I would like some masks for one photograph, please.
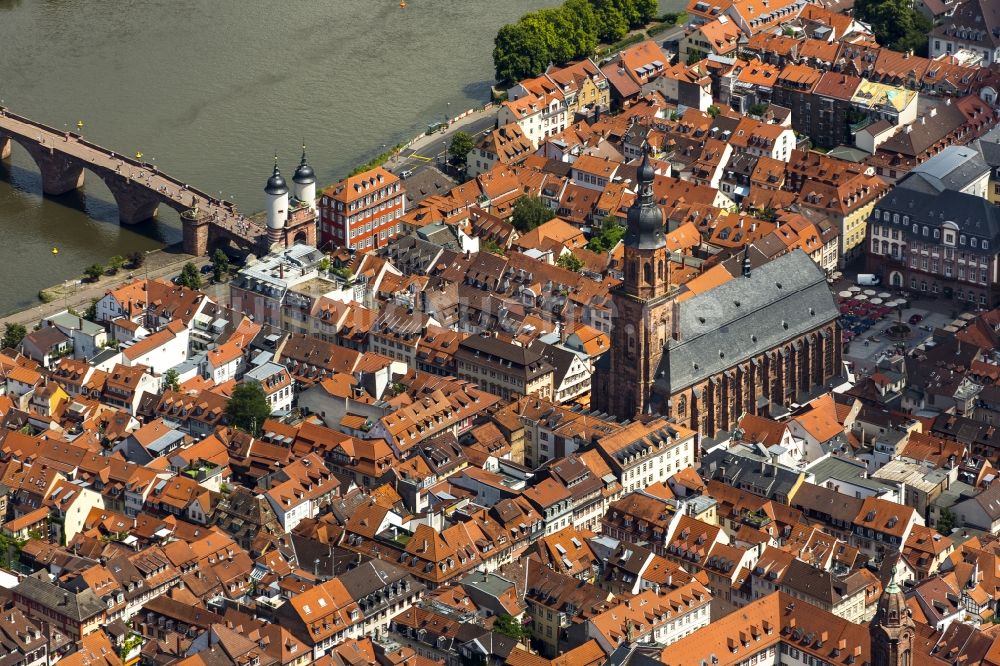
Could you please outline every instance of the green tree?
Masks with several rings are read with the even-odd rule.
[[[557,38],[553,45],[551,56],[552,61],[560,65],[564,64],[573,60],[591,55],[596,48],[597,42],[596,30],[590,29],[578,20],[578,14],[574,11],[567,11],[564,6],[537,11],[541,18],[547,21],[553,26]]]
[[[178,373],[175,369],[171,368],[164,373],[163,382],[164,388],[176,391],[180,391],[179,377]]]
[[[211,260],[213,269],[213,277],[218,282],[222,282],[231,269],[231,266],[228,257],[220,247],[214,253]]]
[[[658,0],[634,0],[635,7],[642,25],[649,23],[658,16],[659,4]]]
[[[91,281],[97,281],[104,273],[104,267],[98,263],[94,263],[85,269],[84,273],[87,279]]]
[[[601,225],[599,229],[589,240],[587,246],[591,251],[602,253],[608,252],[618,245],[624,235],[626,228],[619,223],[617,219],[611,216],[607,216],[601,221]]]
[[[262,387],[259,383],[250,381],[237,384],[227,404],[226,413],[230,424],[237,428],[255,436],[259,435],[263,423],[271,415],[271,410]]]
[[[139,268],[144,264],[146,256],[145,252],[139,250],[128,253],[128,260],[129,266],[133,269]]]
[[[513,208],[512,221],[513,226],[521,233],[525,233],[552,219],[555,215],[551,208],[539,197],[523,196],[516,201]]]
[[[563,19],[571,21],[586,33],[586,41],[582,43],[583,48],[579,50],[576,57],[580,58],[592,55],[597,45],[599,28],[597,15],[593,3],[589,0],[566,0],[561,7]]]
[[[710,117],[715,118],[720,114],[721,110],[719,106],[713,104],[708,107],[706,111]]]
[[[956,517],[954,513],[948,508],[946,507],[941,510],[937,523],[936,528],[942,535],[947,536],[951,534],[955,527]]]
[[[701,50],[695,49],[691,49],[688,53],[687,61],[686,61],[688,65],[692,65],[697,63],[704,59],[705,55]]]
[[[502,27],[496,36],[493,57],[496,76],[499,81],[513,82],[540,75],[552,60],[552,53],[558,40],[554,27],[538,13],[532,13],[527,15],[515,24],[509,24]]]
[[[577,257],[571,253],[569,253],[560,255],[556,262],[557,267],[558,266],[574,272],[579,272],[584,266],[583,262]]]
[[[755,103],[749,107],[748,111],[748,115],[753,116],[762,116],[767,110],[768,106],[763,103]]]
[[[325,257],[321,259],[318,265],[318,269],[321,271],[326,272],[330,270],[331,264],[329,257]]]
[[[2,343],[2,347],[15,349],[20,345],[27,332],[26,327],[18,323],[6,322]]]
[[[201,277],[197,266],[192,262],[187,262],[183,267],[178,280],[179,285],[195,290],[201,289],[202,285]]]
[[[776,221],[778,216],[778,212],[773,206],[767,205],[762,209],[760,209],[757,213],[756,217],[763,220],[767,221],[772,222]]]
[[[496,617],[492,627],[492,631],[512,638],[519,641],[526,640],[530,635],[529,630],[520,622],[516,618],[509,614],[503,614]]]
[[[602,42],[611,44],[620,40],[628,33],[629,23],[627,18],[612,0],[598,0],[595,4],[595,12],[597,17],[598,37]]]
[[[118,273],[126,265],[126,257],[119,255],[114,255],[108,259],[108,272],[113,275]]]
[[[449,148],[449,154],[453,162],[461,165],[465,165],[467,161],[467,156],[474,147],[474,138],[468,133],[463,131],[455,132]]]
[[[926,55],[927,35],[932,27],[931,21],[917,11],[909,0],[857,0],[854,9],[855,16],[860,20],[870,25],[879,43],[897,51],[912,50],[920,55]]]
[[[97,299],[92,299],[90,304],[85,311],[83,315],[85,319],[92,321],[96,321],[97,317]]]

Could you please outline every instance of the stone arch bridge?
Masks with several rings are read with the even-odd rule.
[[[161,204],[180,212],[182,221],[184,252],[196,255],[206,255],[211,247],[231,243],[249,252],[266,253],[273,240],[291,243],[292,239],[269,239],[265,225],[260,220],[240,214],[232,203],[206,194],[160,171],[153,165],[114,152],[90,142],[77,133],[62,131],[14,114],[0,106],[0,159],[7,159],[11,152],[11,142],[15,142],[22,146],[32,158],[40,171],[44,195],[57,196],[81,187],[87,171],[101,179],[112,193],[118,207],[120,223],[128,225],[137,223],[155,216]]]

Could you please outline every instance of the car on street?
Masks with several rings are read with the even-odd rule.
[[[914,325],[919,324],[923,319],[923,315],[918,314],[914,314],[908,320],[909,324]]]
[[[208,274],[213,272],[214,268],[212,264],[207,264],[203,266],[202,267],[200,272],[203,274]]]
[[[404,170],[399,173],[399,177],[404,180],[409,177],[413,175],[413,171],[411,170]]]

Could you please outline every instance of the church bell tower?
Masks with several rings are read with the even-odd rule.
[[[904,594],[896,580],[896,570],[894,566],[891,579],[880,599],[876,613],[869,625],[871,644],[872,666],[913,666],[913,643],[915,627],[910,611],[906,605]]]
[[[600,390],[595,401],[597,408],[623,418],[631,418],[651,410],[649,397],[655,374],[662,359],[664,346],[671,334],[673,321],[670,282],[670,261],[664,233],[664,216],[654,198],[653,185],[655,171],[646,152],[637,171],[637,197],[627,214],[627,227],[624,239],[623,282],[612,290],[613,312],[610,357],[610,367],[606,369],[607,376],[597,384]]]

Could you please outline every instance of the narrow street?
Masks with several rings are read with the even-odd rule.
[[[496,107],[487,110],[476,112],[454,122],[443,132],[435,132],[434,134],[421,136],[410,146],[402,151],[395,157],[386,162],[385,167],[397,175],[404,171],[417,171],[431,164],[441,165],[447,157],[447,152],[455,132],[464,131],[473,136],[473,140],[477,142],[496,125]]]

